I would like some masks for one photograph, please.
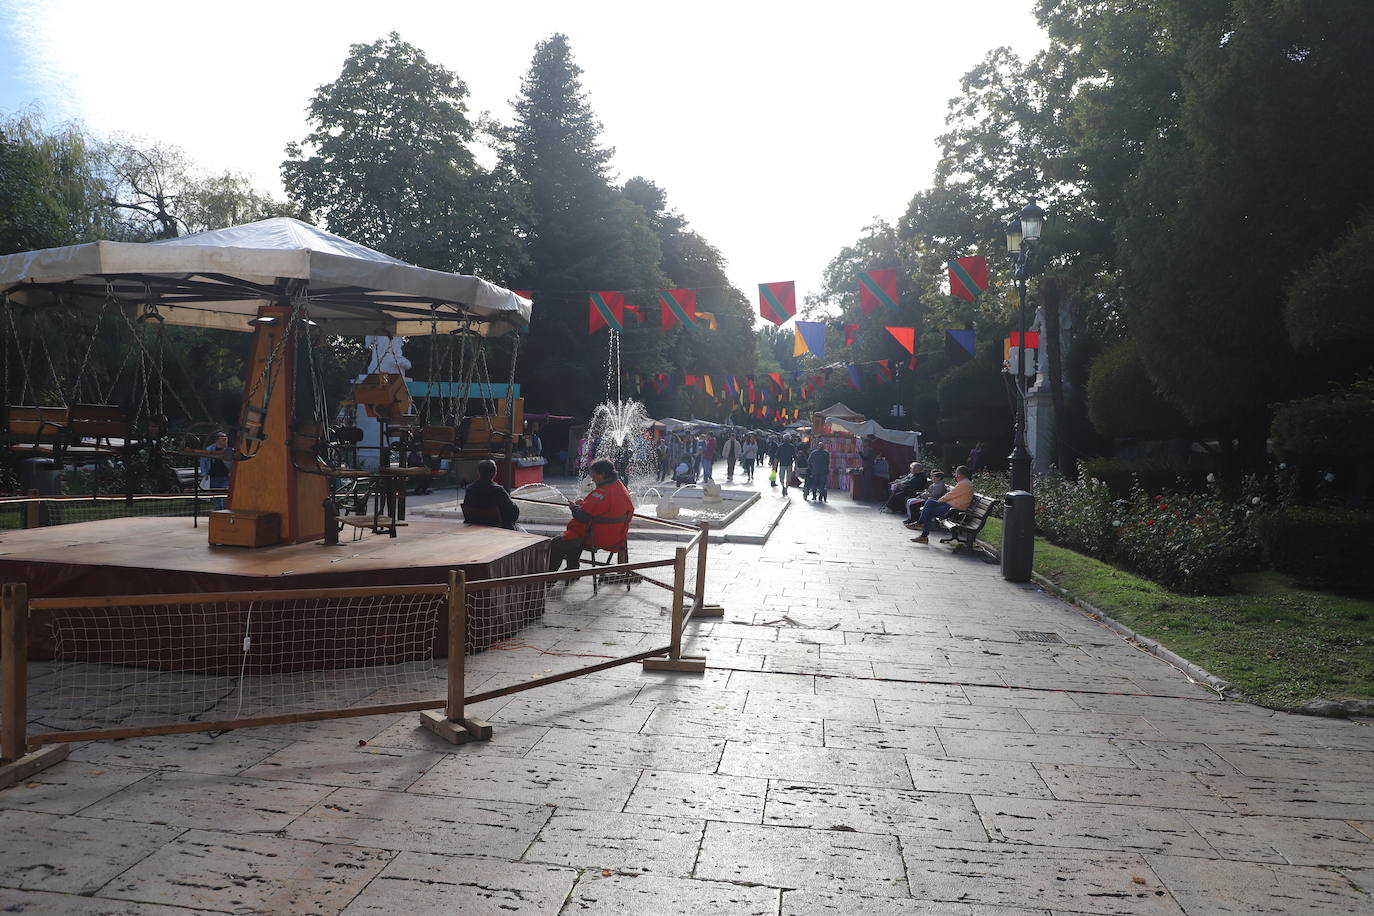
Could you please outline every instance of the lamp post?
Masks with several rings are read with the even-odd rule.
[[[1004,509],[1001,566],[1003,577],[1009,581],[1024,582],[1031,579],[1034,547],[1034,497],[1031,491],[1031,456],[1026,445],[1026,397],[1025,374],[1027,284],[1037,243],[1043,227],[1045,212],[1032,200],[1006,227],[1008,251],[1012,258],[1014,280],[1019,296],[1019,323],[1020,333],[1016,371],[1017,397],[1013,449],[1009,456],[1010,474],[1010,490],[1004,498]]]
[[[1028,281],[1036,245],[1040,237],[1046,213],[1033,200],[1014,218],[1006,226],[1008,252],[1012,258],[1014,282],[1019,296],[1019,342],[1015,380],[1017,395],[1013,449],[1009,456],[1010,486],[1012,490],[1030,491],[1032,459],[1026,444],[1025,359],[1027,332],[1026,302]]]

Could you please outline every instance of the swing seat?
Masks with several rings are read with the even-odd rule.
[[[377,477],[378,473],[373,471],[334,466],[322,457],[328,450],[328,443],[321,434],[323,427],[315,422],[298,426],[292,433],[290,445],[290,455],[293,468],[302,473],[312,474],[332,479],[347,480],[354,480]]]
[[[138,444],[133,435],[127,414],[120,407],[113,405],[78,404],[70,408],[67,427],[68,441],[66,452],[92,458],[121,456]]]
[[[59,407],[8,405],[5,409],[5,430],[11,441],[9,447],[11,451],[31,457],[45,457],[56,458],[61,455],[66,441],[65,434],[68,421],[68,408]]]

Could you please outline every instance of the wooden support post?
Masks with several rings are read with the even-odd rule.
[[[448,689],[447,708],[443,713],[429,709],[420,713],[421,725],[454,745],[474,740],[489,740],[492,734],[492,726],[485,721],[464,717],[466,619],[466,579],[464,571],[450,571],[448,597]]]
[[[48,747],[29,753],[27,741],[27,642],[28,610],[27,587],[24,583],[7,583],[0,587],[0,789],[11,785],[66,758],[69,751],[68,746]]]
[[[698,546],[698,552],[694,600],[693,616],[702,618],[723,617],[724,611],[722,606],[705,604],[705,591],[707,571],[707,560],[710,531],[710,521],[701,521],[701,536]]]
[[[25,528],[30,529],[38,528],[40,525],[40,517],[39,512],[40,504],[37,500],[38,493],[37,489],[31,489],[27,492],[32,501],[25,504]]]
[[[677,548],[675,552],[673,598],[671,618],[671,639],[667,658],[649,658],[642,662],[644,670],[661,670],[705,673],[705,658],[700,656],[683,656],[681,652],[681,642],[687,616],[685,609],[685,591],[687,564],[687,548]]]

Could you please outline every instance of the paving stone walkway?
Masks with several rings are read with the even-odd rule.
[[[797,492],[768,544],[713,546],[710,597],[726,606],[725,620],[697,624],[691,648],[709,655],[705,676],[649,674],[629,666],[484,704],[477,712],[495,723],[493,741],[454,749],[403,716],[81,745],[65,763],[0,794],[0,912],[34,914],[280,913],[285,914],[569,914],[843,916],[1098,914],[1374,914],[1374,726],[1295,716],[1223,701],[1036,587],[1007,584],[987,559],[911,543],[896,521],[837,492],[825,506],[804,502]],[[645,635],[628,620],[627,645]]]

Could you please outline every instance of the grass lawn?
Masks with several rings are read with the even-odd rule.
[[[1236,686],[1255,702],[1282,707],[1299,706],[1313,699],[1374,698],[1374,602],[1296,588],[1282,574],[1263,572],[1236,577],[1236,594],[1221,596],[1183,596],[1115,567],[1036,538],[1034,571],[1114,619]],[[1001,538],[1001,520],[989,519],[982,538],[997,545]]]

